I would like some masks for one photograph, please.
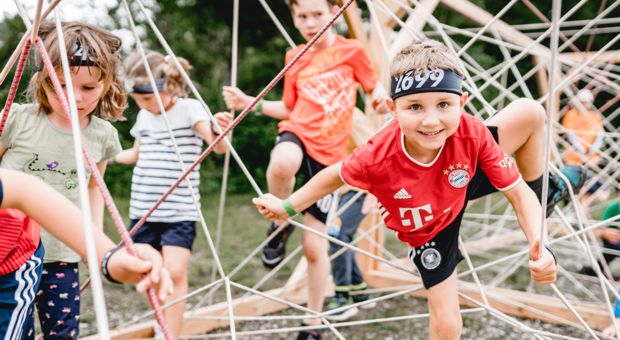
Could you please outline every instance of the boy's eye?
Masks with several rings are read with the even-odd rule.
[[[449,103],[448,103],[444,101],[445,102],[440,102],[438,105],[439,108],[444,109],[448,108],[450,106]]]
[[[411,110],[417,111],[421,109],[423,107],[419,104],[414,104],[412,105],[411,106]]]

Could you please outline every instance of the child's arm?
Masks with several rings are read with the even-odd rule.
[[[207,120],[201,120],[194,125],[194,129],[198,135],[202,137],[207,143],[211,144],[215,140],[218,135],[218,131],[211,121]],[[233,119],[232,115],[228,112],[215,113],[214,117],[221,128],[223,130],[228,127]],[[214,148],[214,152],[221,154],[226,152],[227,147],[225,143],[220,143]]]
[[[128,165],[136,164],[139,158],[139,153],[140,139],[136,137],[134,144],[132,148],[121,151],[114,159],[115,162]]]
[[[330,193],[334,191],[344,184],[339,174],[341,164],[337,163],[324,169],[317,174],[307,183],[291,195],[288,199],[291,203],[293,209],[297,212],[303,211],[315,202]],[[284,220],[290,217],[283,205],[284,201],[271,194],[266,194],[252,200],[259,211],[265,218],[272,220]]]
[[[99,189],[95,180],[94,176],[91,176],[88,185],[88,189],[90,206],[92,219],[94,223],[94,226],[100,230],[103,230],[103,220],[104,206],[103,197]],[[104,177],[107,165],[107,161],[103,161],[96,164],[97,167],[102,177]]]
[[[250,105],[255,98],[247,95],[236,87],[224,86],[222,93],[228,109],[233,110],[240,111]],[[285,106],[284,101],[269,101],[263,100],[262,109],[260,113],[273,118],[283,120],[288,118],[291,110]]]
[[[3,193],[1,208],[17,208],[47,228],[49,232],[86,259],[86,250],[84,230],[82,226],[83,218],[80,210],[66,198],[38,178],[20,172],[1,169],[0,176],[2,181]],[[108,263],[108,271],[113,278],[122,282],[139,282],[138,289],[142,291],[155,283],[160,283],[159,296],[163,299],[170,292],[172,285],[167,271],[163,268],[161,255],[153,248],[144,244],[136,245],[140,258],[133,257],[123,249],[114,253]],[[116,246],[101,230],[94,228],[97,256],[100,261],[107,252]],[[142,279],[143,274],[149,275]]]
[[[524,181],[520,181],[515,187],[503,192],[515,210],[519,224],[527,239],[530,246],[530,258],[529,265],[532,279],[539,284],[550,284],[556,281],[556,266],[554,257],[547,248],[543,248],[542,257],[539,257],[539,247],[543,246],[546,242],[546,236],[542,241],[540,238],[540,228],[542,209],[540,204],[534,192],[528,187]]]

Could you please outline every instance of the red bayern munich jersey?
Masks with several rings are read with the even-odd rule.
[[[38,248],[40,239],[39,232],[39,226],[36,222],[21,211],[17,209],[0,209],[0,276],[13,272],[23,265],[35,252]]]
[[[481,121],[464,112],[461,117],[459,126],[454,134],[448,138],[437,156],[431,163],[425,164],[417,161],[407,153],[404,147],[404,136],[397,121],[390,123],[364,145],[357,148],[352,155],[343,161],[339,174],[345,183],[366,190],[375,195],[381,204],[381,213],[386,225],[397,232],[398,238],[414,247],[422,246],[453,221],[464,207],[467,187],[479,166],[487,175],[492,185],[501,191],[510,189],[520,181],[521,177],[512,159],[502,151],[490,132]]]

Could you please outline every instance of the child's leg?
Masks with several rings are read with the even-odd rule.
[[[11,339],[27,339],[34,338],[34,321],[32,313],[34,306],[33,301],[41,279],[43,252],[43,247],[39,245],[39,250],[24,264],[14,272],[0,276],[0,335],[4,335],[4,338]],[[29,329],[32,324],[32,332],[31,336],[26,336]]]
[[[37,296],[36,305],[43,334],[45,338],[77,339],[79,334],[80,298],[79,276],[77,263],[54,262],[44,264],[43,269],[43,275]]]
[[[303,251],[308,263],[308,308],[318,312],[322,311],[323,304],[329,271],[328,242],[324,238],[304,230],[303,241]],[[304,224],[318,231],[325,233],[327,228],[323,223],[309,213],[305,213],[303,220]],[[306,324],[310,324],[315,325],[320,323],[320,319],[311,319],[306,321]]]
[[[534,100],[522,98],[514,101],[489,119],[486,124],[490,126],[495,126],[498,128],[499,144],[502,150],[508,154],[514,154],[519,169],[525,181],[532,181],[541,177],[544,171],[544,156],[545,122],[546,116],[544,107]]]
[[[459,305],[457,283],[456,269],[449,277],[440,283],[429,288],[427,292],[428,297],[429,315],[429,340],[439,339],[443,340],[452,339],[459,339],[462,328],[462,322]]]
[[[277,144],[272,151],[270,160],[267,171],[268,188],[270,193],[280,198],[286,198],[292,194],[295,182],[295,176],[301,165],[303,158],[303,152],[299,145],[292,142],[285,141]]]
[[[191,253],[189,249],[177,246],[163,246],[162,250],[164,266],[169,272],[174,288],[174,292],[168,297],[170,302],[186,294],[188,290],[188,266]],[[177,339],[180,335],[186,303],[185,300],[165,310],[165,314],[169,329],[173,338]]]

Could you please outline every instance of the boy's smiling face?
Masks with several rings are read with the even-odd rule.
[[[456,94],[444,92],[426,92],[406,95],[395,99],[395,118],[398,122],[404,135],[405,147],[408,153],[418,161],[428,163],[434,159],[448,137],[455,133],[458,128],[463,107],[467,100],[467,92],[460,96]]]
[[[338,6],[332,6],[325,0],[298,0],[296,4],[292,6],[292,15],[294,24],[302,36],[306,41],[310,41],[319,31],[324,26],[330,21],[332,17],[338,10]],[[327,30],[315,46],[320,48],[324,43],[330,39],[332,34],[331,30]]]

